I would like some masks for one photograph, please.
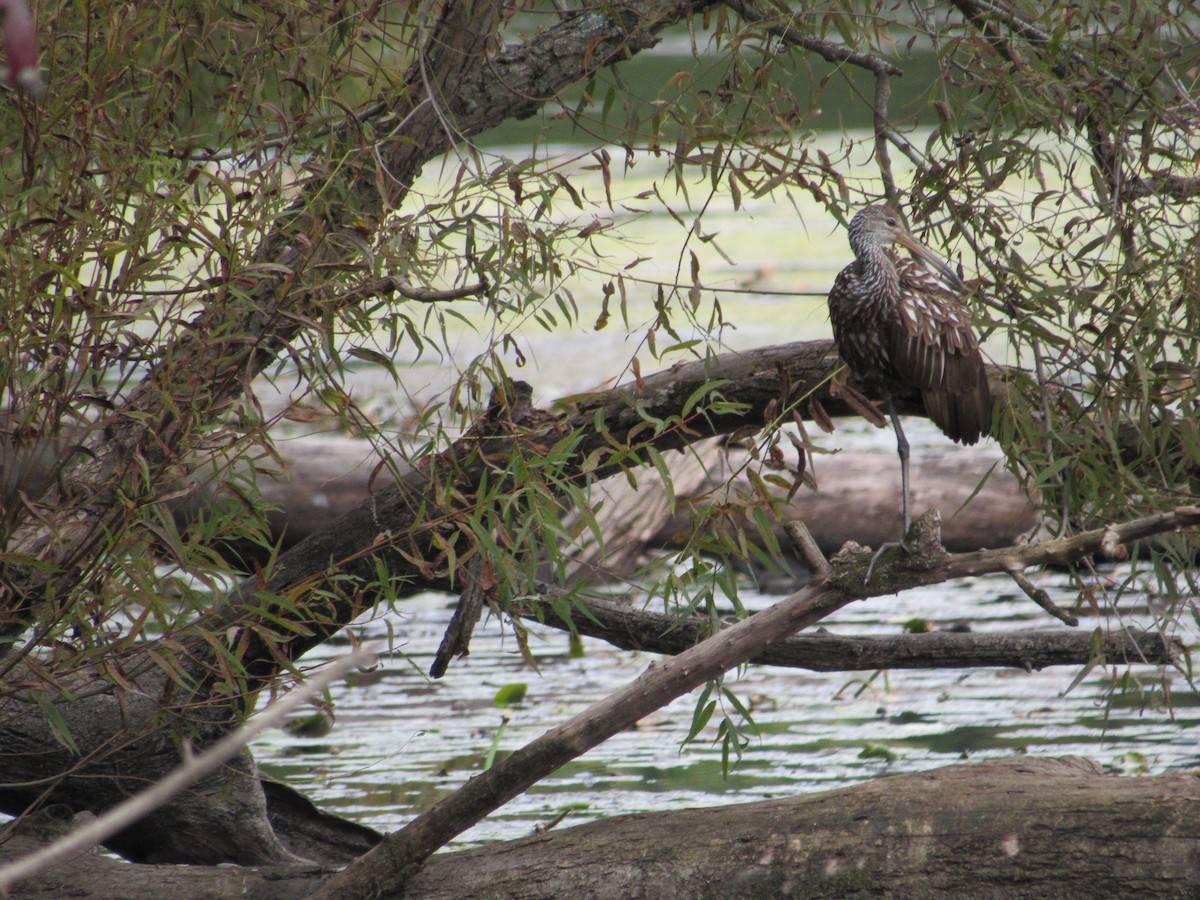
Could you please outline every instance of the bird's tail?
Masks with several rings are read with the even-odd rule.
[[[980,377],[973,389],[960,393],[953,393],[944,389],[922,391],[923,402],[930,417],[946,435],[956,442],[972,446],[983,436],[989,435],[992,418],[992,400],[986,378]]]

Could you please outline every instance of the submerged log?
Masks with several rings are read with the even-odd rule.
[[[614,898],[687,896],[840,898],[849,896],[1093,898],[1111,896],[1195,896],[1200,889],[1200,779],[1186,772],[1147,777],[1107,777],[1088,759],[1018,759],[951,767],[881,779],[850,788],[784,799],[720,807],[628,815],[431,858],[402,895],[429,900],[489,896],[527,899],[564,897]],[[89,853],[56,871],[17,886],[19,897],[159,897],[168,889],[182,896],[287,898],[307,895],[332,873],[327,867],[294,865],[252,868],[130,865]],[[46,837],[26,833],[0,846],[0,864],[12,860]]]

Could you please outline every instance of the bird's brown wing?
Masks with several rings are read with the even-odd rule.
[[[895,308],[891,346],[893,362],[902,380],[920,388],[928,414],[950,438],[971,445],[988,432],[991,420],[991,400],[984,365],[969,314],[956,295],[935,275],[915,260],[896,259],[900,279],[900,301]]]

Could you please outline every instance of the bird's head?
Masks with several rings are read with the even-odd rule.
[[[884,247],[894,243],[904,247],[926,262],[946,277],[953,288],[961,290],[963,285],[956,271],[911,234],[898,212],[888,205],[873,205],[862,208],[852,219],[849,226],[850,243],[856,254],[860,257],[872,248]]]

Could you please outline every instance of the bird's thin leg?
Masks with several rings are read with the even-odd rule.
[[[890,395],[887,399],[888,413],[897,437],[897,449],[901,465],[903,530],[900,542],[886,542],[880,546],[873,556],[867,570],[864,580],[865,585],[869,584],[876,564],[884,552],[895,547],[904,547],[911,524],[909,480],[909,469],[910,447],[908,443]]]
[[[892,399],[889,397],[887,402],[889,415],[897,437],[897,449],[901,464],[903,529],[901,543],[906,539],[911,525],[909,467],[910,449],[899,418],[895,411]]]

